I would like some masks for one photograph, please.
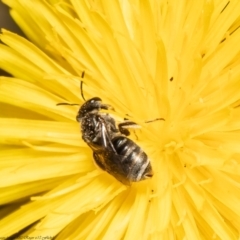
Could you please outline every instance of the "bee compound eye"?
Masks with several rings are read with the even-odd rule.
[[[98,102],[102,102],[101,98],[97,97],[95,97],[89,100],[90,103]]]

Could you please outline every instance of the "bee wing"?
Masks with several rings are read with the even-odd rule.
[[[102,143],[104,147],[110,151],[112,151],[116,153],[116,151],[112,143],[110,134],[109,133],[105,125],[106,124],[102,124],[101,128],[102,136]]]
[[[113,176],[118,180],[124,184],[126,185],[130,185],[130,182],[127,178],[127,174],[125,171],[121,162],[121,156],[114,152],[110,150],[103,149],[103,151],[99,152],[94,152],[93,155],[94,158],[96,163],[99,167]]]
[[[87,142],[87,143],[94,152],[96,150],[94,149],[105,148],[109,148],[113,151],[116,152],[116,151],[112,143],[111,138],[111,133],[109,129],[107,129],[106,125],[107,125],[104,119],[103,118],[99,118],[98,121],[99,121],[98,126],[98,128],[96,132],[95,133],[95,138],[90,142],[91,141]]]
[[[107,172],[113,176],[118,180],[124,184],[126,185],[130,185],[130,181],[126,178],[127,174],[122,165],[121,160],[122,160],[120,155],[118,155],[112,143],[110,134],[107,129],[105,125],[107,125],[105,123],[101,123],[101,136],[100,140],[102,140],[97,144],[90,142],[88,143],[89,147],[93,150],[93,156],[96,164],[103,170]]]

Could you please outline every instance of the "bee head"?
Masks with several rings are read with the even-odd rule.
[[[80,122],[82,118],[86,116],[88,114],[96,114],[102,109],[107,109],[105,110],[112,109],[112,107],[110,105],[106,104],[102,104],[102,100],[98,97],[94,97],[86,101],[80,108],[78,112],[77,118],[76,116],[78,122]]]

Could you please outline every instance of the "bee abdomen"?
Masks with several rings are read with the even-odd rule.
[[[113,145],[117,153],[122,156],[129,156],[133,151],[137,151],[140,150],[140,147],[139,147],[131,140],[127,138],[122,136],[118,136],[112,140]]]
[[[112,140],[113,145],[117,153],[117,154],[122,156],[122,162],[121,162],[127,174],[129,179],[131,179],[131,181],[138,181],[141,179],[145,169],[148,166],[149,162],[148,158],[145,152],[143,152],[141,148],[131,140],[127,138],[122,136],[118,136]]]

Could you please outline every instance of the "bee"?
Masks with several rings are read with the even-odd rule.
[[[120,123],[117,128],[114,118],[109,115],[110,114],[99,112],[103,109],[107,110],[109,109],[113,109],[110,105],[102,103],[102,100],[98,97],[94,97],[85,102],[80,108],[76,117],[77,121],[81,123],[82,138],[93,151],[93,157],[96,164],[99,168],[107,172],[125,185],[129,185],[133,182],[136,182],[150,178],[153,176],[153,172],[151,164],[147,155],[136,143],[127,137],[130,133],[126,127],[130,127],[137,124],[130,121]]]

